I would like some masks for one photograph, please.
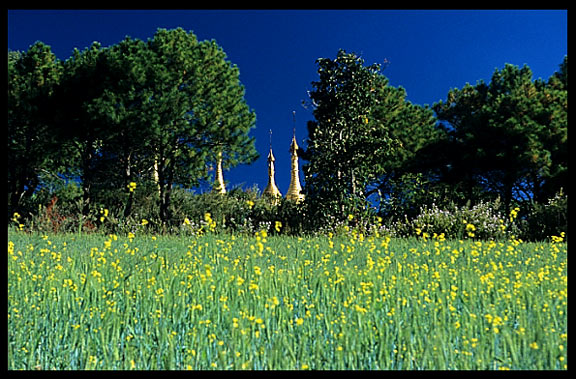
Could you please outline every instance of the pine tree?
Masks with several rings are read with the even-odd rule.
[[[566,156],[567,128],[567,110],[566,93],[562,89],[560,74],[550,79],[548,83],[532,80],[532,73],[528,66],[519,67],[508,64],[501,70],[496,69],[489,84],[480,81],[474,86],[468,84],[461,89],[454,89],[449,92],[447,99],[434,105],[434,109],[448,132],[450,141],[446,148],[453,152],[446,163],[452,168],[445,178],[450,176],[464,188],[468,199],[475,201],[482,197],[500,197],[507,213],[513,200],[543,200],[545,183],[553,182],[553,177],[561,178],[566,169]]]
[[[50,47],[41,42],[37,42],[29,48],[28,52],[10,52],[8,56],[7,137],[7,171],[8,207],[9,217],[14,212],[19,211],[23,213],[19,208],[24,200],[32,195],[40,183],[39,176],[42,169],[56,170],[58,163],[58,151],[50,125],[51,111],[48,99],[53,96],[54,88],[59,82],[62,74],[61,63],[51,51]]]

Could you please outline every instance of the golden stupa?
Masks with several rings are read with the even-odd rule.
[[[215,184],[213,188],[214,191],[222,194],[226,194],[226,190],[223,177],[222,164],[222,153],[221,150],[218,154],[218,157],[216,169],[216,180]]]
[[[286,195],[286,199],[298,203],[304,199],[304,194],[302,194],[302,188],[299,177],[298,150],[299,147],[296,140],[294,127],[293,139],[290,146],[291,162],[291,181]],[[273,154],[271,140],[272,131],[270,129],[270,148],[268,156],[268,183],[261,196],[268,198],[271,204],[277,205],[282,197],[282,195],[275,182],[275,165],[274,167],[275,158]],[[222,165],[222,152],[220,151],[218,155],[215,177],[215,182],[213,188],[214,192],[225,194],[226,192],[223,176]]]
[[[304,199],[304,195],[301,193],[302,189],[299,178],[299,172],[298,157],[297,153],[298,149],[298,145],[296,141],[295,132],[290,146],[291,160],[291,181],[286,195],[286,199],[293,201],[297,203]]]
[[[277,204],[282,196],[281,193],[277,187],[275,181],[275,172],[274,163],[275,159],[271,147],[268,156],[268,183],[262,194],[263,197],[269,197],[271,204]]]

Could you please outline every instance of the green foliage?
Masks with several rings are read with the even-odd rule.
[[[196,235],[209,233],[214,234],[250,235],[264,230],[271,235],[348,235],[353,232],[366,235],[406,237],[442,235],[446,238],[463,239],[500,240],[514,236],[533,241],[545,240],[563,233],[567,239],[567,195],[560,192],[545,204],[534,204],[530,207],[515,208],[507,215],[499,199],[459,205],[454,202],[439,203],[413,200],[412,206],[421,205],[410,213],[387,217],[385,211],[380,218],[371,208],[363,212],[349,213],[344,217],[327,216],[322,226],[311,225],[310,217],[305,203],[296,203],[283,198],[276,206],[260,197],[257,190],[251,189],[246,191],[236,188],[225,194],[210,192],[198,194],[182,188],[174,188],[171,213],[172,217],[166,225],[158,216],[154,184],[137,186],[133,193],[132,214],[125,216],[122,207],[109,207],[115,202],[123,204],[127,195],[123,189],[106,192],[112,199],[104,197],[95,200],[94,210],[86,215],[82,214],[82,192],[79,185],[55,179],[51,186],[46,185],[24,204],[25,213],[19,213],[17,219],[11,222],[11,228],[30,232],[89,233],[126,235],[130,233]],[[398,205],[399,212],[409,204]],[[414,188],[420,188],[416,180]]]
[[[178,230],[187,232],[196,233],[205,227],[206,213],[215,224],[210,233],[226,233],[251,235],[259,231],[263,230],[272,235],[281,233],[291,235],[302,233],[304,216],[302,206],[298,205],[283,198],[277,205],[271,205],[268,200],[259,196],[257,190],[251,189],[246,191],[236,188],[225,194],[210,192],[199,194],[194,194],[181,189],[175,191],[174,221],[178,221]],[[183,221],[188,219],[190,225]]]
[[[39,183],[38,175],[40,168],[52,170],[57,169],[58,157],[63,154],[58,150],[51,132],[49,123],[50,105],[48,100],[53,96],[54,89],[58,84],[62,75],[61,63],[51,51],[50,47],[38,41],[26,52],[9,54],[8,64],[7,119],[7,162],[8,216],[15,211],[23,211],[20,207],[23,200],[33,194]]]
[[[163,223],[167,224],[170,218],[170,203],[174,185],[195,186],[206,176],[206,165],[216,160],[217,153],[222,152],[224,168],[251,162],[257,156],[253,145],[254,139],[247,136],[249,131],[254,125],[255,115],[248,108],[244,100],[244,90],[239,81],[239,70],[227,61],[225,53],[214,41],[198,42],[193,34],[179,28],[174,30],[159,29],[151,40],[145,43],[128,39],[111,49],[108,59],[112,67],[118,67],[111,81],[117,88],[101,101],[102,114],[111,118],[118,139],[112,143],[112,154],[121,165],[119,172],[123,173],[122,188],[134,181],[155,181],[158,187],[159,215]],[[130,215],[130,210],[127,203],[125,215]],[[136,131],[141,138],[134,141]]]
[[[160,220],[169,228],[171,195],[174,186],[192,187],[208,176],[206,167],[221,153],[224,168],[254,161],[257,157],[254,141],[248,134],[255,124],[255,114],[244,101],[244,88],[240,82],[238,68],[227,60],[225,52],[213,41],[198,41],[193,33],[178,28],[173,30],[160,29],[146,42],[128,37],[117,44],[103,48],[96,42],[83,51],[75,50],[72,57],[62,63],[56,60],[48,47],[39,42],[24,54],[11,53],[9,59],[9,156],[13,160],[9,176],[9,213],[16,211],[22,198],[31,196],[38,185],[40,171],[78,176],[82,191],[82,214],[85,218],[102,206],[120,208],[124,218],[130,217],[135,200],[131,182],[144,187],[156,186],[157,210]]]
[[[560,79],[561,74],[555,75],[546,83],[532,80],[532,71],[526,66],[521,68],[508,64],[501,70],[496,69],[489,84],[480,81],[474,86],[468,84],[461,89],[452,89],[446,99],[434,105],[438,119],[445,122],[444,127],[449,135],[449,143],[443,142],[445,162],[439,166],[450,167],[442,173],[443,179],[462,187],[468,200],[479,201],[474,197],[479,187],[482,193],[500,196],[507,210],[511,206],[513,199],[533,199],[539,202],[551,196],[567,183],[567,118],[567,90]],[[567,59],[562,70],[566,71]]]
[[[309,161],[304,166],[306,200],[311,217],[323,223],[331,216],[342,217],[351,212],[355,213],[367,207],[365,190],[367,185],[382,173],[384,160],[395,146],[395,142],[389,135],[385,125],[381,124],[380,120],[372,119],[372,111],[387,83],[386,79],[378,73],[379,65],[365,67],[363,59],[340,49],[335,60],[321,58],[317,60],[319,80],[312,83],[314,89],[310,94],[311,102],[316,106],[313,112],[315,120],[308,123],[308,146],[304,157]]]
[[[522,230],[521,237],[527,240],[544,240],[554,236],[558,236],[562,233],[567,236],[568,234],[568,195],[561,190],[555,196],[551,198],[545,203],[533,203],[531,207],[527,210],[525,217],[522,224]]]
[[[435,185],[428,180],[422,173],[405,173],[397,178],[393,175],[389,175],[387,180],[381,184],[379,188],[384,198],[380,198],[379,213],[391,221],[414,217],[419,212],[420,207],[430,205],[438,202],[442,195],[437,189]]]
[[[380,212],[384,212],[389,217],[398,212],[409,214],[414,206],[423,205],[432,198],[432,182],[429,172],[431,159],[422,159],[422,152],[445,138],[445,132],[437,126],[433,111],[427,106],[415,105],[406,100],[406,91],[401,87],[396,88],[386,85],[378,87],[377,102],[372,110],[371,119],[381,128],[386,129],[392,139],[397,141],[397,147],[391,150],[389,156],[379,162],[383,168],[381,175],[371,183],[372,193],[378,193],[380,203],[388,203],[388,207],[380,207]]]
[[[257,191],[234,190],[223,196],[215,193],[195,194],[189,190],[212,177],[213,167],[221,156],[223,169],[254,161],[258,157],[250,131],[255,125],[255,114],[246,103],[238,69],[214,41],[198,41],[194,34],[180,29],[160,29],[147,41],[129,38],[105,48],[96,42],[61,63],[44,43],[38,42],[26,52],[8,52],[7,168],[8,218],[19,215],[13,226],[31,231],[125,233],[253,233],[262,229],[271,234],[371,233],[377,230],[394,235],[443,232],[455,238],[468,237],[467,225],[474,225],[476,238],[503,238],[493,221],[507,218],[517,206],[521,216],[505,230],[527,240],[544,239],[567,230],[568,150],[567,139],[567,56],[549,80],[533,80],[530,68],[508,65],[494,71],[491,80],[450,90],[446,99],[431,107],[410,104],[402,87],[391,87],[377,65],[365,66],[362,57],[340,50],[335,59],[317,59],[319,77],[310,93],[314,119],[308,123],[308,147],[297,152],[304,161],[306,199],[301,205],[285,200],[274,206],[257,196]]]
[[[515,222],[511,222],[508,216],[500,212],[502,207],[499,200],[492,202],[480,202],[473,206],[468,205],[458,206],[453,203],[442,208],[435,204],[421,207],[419,214],[411,219],[407,218],[403,221],[398,221],[393,225],[391,234],[398,236],[422,236],[426,234],[429,237],[442,234],[448,239],[465,239],[470,238],[484,240],[501,240],[511,236],[517,236],[519,230]]]

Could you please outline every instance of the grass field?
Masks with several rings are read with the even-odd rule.
[[[464,369],[567,369],[567,244],[559,237],[545,243],[443,240],[442,236],[414,239],[369,238],[353,232],[349,236],[299,238],[267,236],[264,232],[251,237],[209,235],[183,238],[165,236],[41,235],[8,232],[8,369],[19,369]]]

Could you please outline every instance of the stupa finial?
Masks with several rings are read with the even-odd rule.
[[[279,200],[282,196],[280,192],[275,183],[275,172],[274,163],[275,159],[272,150],[272,130],[270,130],[270,148],[268,156],[268,183],[262,194],[262,195],[267,197],[271,199],[272,204],[277,204]]]
[[[295,130],[295,111],[293,111],[293,138],[290,146],[291,160],[291,179],[289,187],[286,196],[287,199],[292,201],[299,202],[304,199],[304,195],[301,193],[302,189],[299,178],[298,155],[298,145],[296,141]]]
[[[219,150],[218,153],[216,170],[215,177],[216,181],[213,188],[213,191],[223,194],[225,194],[226,190],[223,177],[222,162],[222,150]]]

